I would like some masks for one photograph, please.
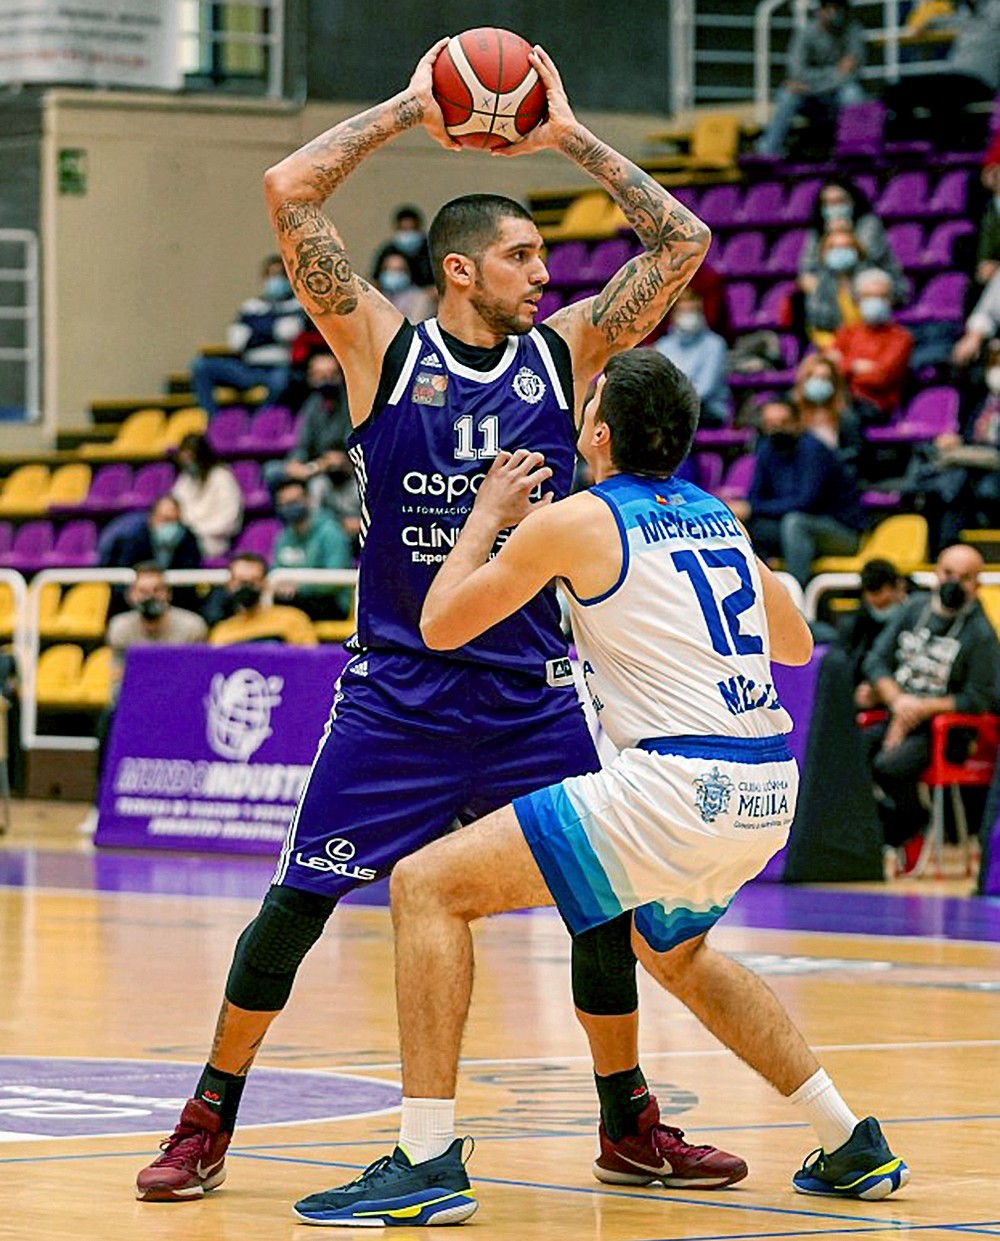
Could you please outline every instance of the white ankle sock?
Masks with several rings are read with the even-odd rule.
[[[820,1069],[788,1097],[790,1103],[803,1112],[815,1131],[824,1150],[828,1153],[847,1142],[859,1120],[848,1107],[825,1071]]]
[[[403,1097],[398,1144],[414,1164],[424,1162],[443,1154],[454,1139],[456,1099],[422,1098],[411,1098]]]

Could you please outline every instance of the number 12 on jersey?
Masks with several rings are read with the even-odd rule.
[[[739,617],[755,604],[756,593],[746,556],[737,547],[694,551],[688,550],[673,552],[670,557],[678,571],[688,576],[702,612],[714,650],[722,656],[758,654],[763,652],[763,641],[760,636],[741,632]],[[712,578],[718,584],[719,573],[710,571],[735,569],[741,584],[737,589],[718,600]]]

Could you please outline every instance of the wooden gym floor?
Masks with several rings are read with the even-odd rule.
[[[996,1190],[1000,1145],[1000,901],[969,897],[970,881],[954,879],[832,889],[760,885],[746,890],[715,933],[715,942],[761,972],[785,1002],[856,1111],[876,1114],[913,1174],[908,1188],[882,1203],[836,1202],[795,1195],[788,1180],[814,1143],[787,1105],[652,985],[642,985],[642,1062],[668,1123],[746,1156],[752,1171],[740,1186],[709,1193],[603,1187],[591,1178],[596,1107],[584,1041],[571,1013],[566,935],[552,912],[494,918],[477,930],[477,987],[460,1082],[459,1128],[477,1139],[470,1169],[483,1205],[464,1231],[489,1241],[660,1241],[753,1241],[757,1238],[880,1237],[901,1233],[1000,1236]],[[86,806],[19,802],[11,834],[0,840],[0,1237],[26,1241],[301,1241],[310,1235],[288,1210],[295,1198],[346,1179],[392,1147],[396,1130],[397,1066],[390,927],[384,904],[344,906],[304,966],[292,1002],[274,1028],[249,1083],[224,1186],[201,1202],[172,1205],[134,1202],[132,1180],[169,1129],[204,1060],[235,936],[254,913],[270,871],[260,860],[96,852],[76,829]]]

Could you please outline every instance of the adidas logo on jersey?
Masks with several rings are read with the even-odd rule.
[[[431,352],[422,357],[419,364],[422,366],[433,366],[440,367],[442,364],[436,352]]]
[[[348,665],[346,670],[354,675],[360,677],[367,677],[369,670],[369,663],[366,658],[357,663]]]

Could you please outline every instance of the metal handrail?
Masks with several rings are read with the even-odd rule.
[[[0,243],[24,247],[24,261],[21,267],[5,267],[0,270],[0,282],[23,285],[23,295],[18,305],[6,307],[2,313],[5,319],[24,322],[22,345],[0,347],[0,361],[22,363],[24,375],[23,384],[25,419],[29,422],[37,422],[40,416],[40,333],[39,310],[39,251],[37,235],[33,230],[0,228]]]

